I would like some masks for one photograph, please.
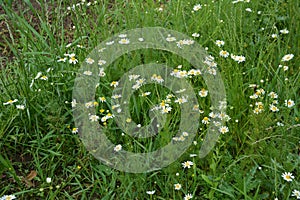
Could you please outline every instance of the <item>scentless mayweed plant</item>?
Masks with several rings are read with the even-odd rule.
[[[22,1],[0,0],[0,92],[0,200],[21,199],[228,199],[300,199],[300,54],[299,50],[300,44],[300,2],[296,0],[257,1],[251,0],[198,0],[92,1],[85,0],[71,1]],[[163,30],[156,35],[149,31],[133,36],[129,30]],[[101,127],[101,132],[86,133],[93,127]],[[159,157],[146,157],[153,152],[162,152]],[[223,91],[224,99],[215,97]],[[145,45],[145,48],[134,48],[133,45]],[[201,60],[201,67],[194,64]],[[201,53],[195,54],[197,48]]]

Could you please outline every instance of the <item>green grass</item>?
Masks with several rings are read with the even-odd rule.
[[[0,0],[0,4],[4,11],[0,18],[2,24],[0,47],[6,50],[2,52],[0,71],[0,196],[13,194],[20,199],[183,199],[186,194],[191,193],[194,199],[296,199],[292,194],[294,190],[300,191],[300,159],[299,155],[300,111],[300,67],[300,38],[299,33],[300,9],[298,0],[258,1],[233,3],[229,0],[201,1],[169,1],[165,0],[157,1],[150,0],[140,1],[99,1],[94,5],[86,6],[87,2],[73,11],[69,11],[68,7],[81,2],[59,0],[41,4],[36,1],[25,1],[21,3]],[[72,129],[76,127],[72,113],[71,101],[74,82],[81,64],[92,50],[101,42],[122,31],[136,28],[157,26],[179,31],[191,37],[194,32],[200,33],[200,37],[195,37],[195,42],[208,49],[207,52],[214,57],[226,89],[227,101],[227,113],[232,119],[226,123],[230,132],[221,135],[215,147],[205,158],[190,157],[190,154],[198,153],[205,135],[209,126],[201,123],[202,119],[210,113],[210,92],[206,98],[199,98],[198,91],[204,88],[208,88],[201,76],[188,80],[193,86],[198,98],[199,107],[205,112],[199,118],[200,125],[193,144],[178,160],[166,167],[156,171],[138,174],[122,172],[109,167],[97,160],[86,148],[80,138],[80,134],[73,134]],[[97,90],[97,97],[105,96],[107,100],[106,104],[98,101],[97,114],[102,117],[113,110],[109,102],[112,94],[111,82],[121,79],[122,75],[135,66],[152,62],[166,63],[173,68],[183,64],[183,70],[189,70],[193,67],[185,60],[169,52],[158,50],[143,49],[132,52],[120,57],[106,69],[106,77],[102,79]],[[136,139],[129,135],[121,136],[122,131],[113,119],[109,119],[105,125],[106,134],[114,144],[121,144],[126,151],[141,152],[155,150],[167,144],[175,134],[179,121],[180,107],[173,101],[171,114],[166,114],[166,123],[158,136],[144,139]],[[149,108],[165,99],[170,91],[162,86],[144,85],[131,97],[128,107],[132,120],[146,126],[151,118],[147,114]],[[229,57],[223,58],[218,53],[223,49],[233,54],[246,56],[245,62],[238,63]],[[75,53],[78,63],[56,62],[66,53]],[[278,95],[278,112],[270,111],[269,106],[274,100],[268,94],[273,91]],[[285,181],[281,176],[283,172],[292,172],[295,178],[290,182]],[[262,102],[264,110],[258,114],[253,113],[256,102]],[[257,99],[248,98],[261,88],[266,92]],[[195,164],[189,169],[183,169],[182,163],[189,160]],[[280,61],[285,54],[293,54],[294,58],[286,62]],[[295,105],[290,108],[284,105],[285,100],[294,100]],[[202,9],[192,13],[194,4],[202,3]],[[40,71],[49,80],[34,79]],[[216,40],[223,40],[226,44],[219,48],[215,43]],[[148,91],[152,94],[146,97],[139,97],[140,93]],[[12,105],[4,105],[8,100],[19,99]],[[178,191],[174,189],[175,183],[180,183],[183,187]],[[15,105],[25,105],[25,110],[17,109]],[[287,35],[279,32],[285,28],[290,31]],[[289,66],[286,71],[278,65]],[[51,183],[46,182],[47,177],[53,178]],[[27,176],[33,171],[37,174],[31,177]],[[145,192],[155,190],[152,196]],[[271,34],[277,34],[278,38],[272,38]],[[259,85],[254,88],[248,86],[252,84]],[[248,12],[245,8],[251,8],[252,12]],[[278,127],[278,122],[285,125]]]

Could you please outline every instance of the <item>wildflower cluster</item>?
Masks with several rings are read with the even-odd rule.
[[[198,76],[202,74],[200,70],[198,69],[192,69],[188,71],[184,70],[181,70],[182,65],[181,67],[181,65],[176,68],[178,69],[174,69],[170,74],[170,75],[175,77],[178,78],[192,78],[194,76]]]
[[[78,10],[79,11],[80,11],[84,8],[82,7],[87,7],[97,5],[98,3],[98,1],[88,2],[85,0],[81,0],[81,1],[77,3],[72,5],[73,6],[68,6],[67,9],[69,11],[74,11],[74,12]]]
[[[284,29],[279,30],[279,32],[281,35],[285,35],[289,33],[289,32],[286,28]],[[276,39],[280,36],[279,35],[278,33],[275,33],[271,34],[271,37],[275,39]],[[274,28],[276,28],[275,25]]]
[[[47,69],[45,73],[41,72],[38,72],[34,78],[33,78],[29,87],[32,88],[35,82],[35,81],[39,80],[46,81],[50,78],[47,78],[50,76],[48,75],[52,70],[53,72],[53,68],[51,67]]]
[[[259,86],[255,84],[252,84],[248,87],[253,88],[255,88],[255,92],[251,95],[249,97],[250,99],[255,100],[254,105],[252,104],[249,106],[254,107],[253,112],[253,113],[257,114],[261,113],[266,110],[266,103],[267,105],[267,106],[271,112],[279,112],[279,106],[278,95],[276,92],[272,91],[265,95],[266,91],[262,88],[258,88]],[[288,107],[289,108],[293,107],[295,104],[295,102],[291,99],[287,99],[285,100],[284,101],[284,106]]]
[[[224,58],[227,58],[230,54],[231,59],[237,62],[237,63],[241,63],[246,61],[246,60],[245,56],[241,55],[237,55],[231,54],[227,51],[222,49],[221,51],[220,49],[219,56],[220,56]],[[225,45],[225,42],[222,40],[216,40],[215,43],[218,47],[221,47]]]
[[[104,124],[102,125],[107,125],[107,120],[114,118],[114,115],[108,110],[104,110],[106,109],[100,108],[100,106],[101,104],[106,102],[106,98],[102,96],[102,97],[97,98],[99,99],[99,103],[98,101],[91,101],[87,102],[84,104],[87,109],[96,109],[99,113],[101,115],[93,114],[89,114],[89,120],[92,122],[96,122],[100,121]],[[72,102],[72,107],[75,108],[77,103],[75,98]],[[72,132],[75,133],[79,132],[78,131],[78,128],[73,128]],[[112,110],[120,106],[116,105],[112,107]]]
[[[65,57],[60,58],[56,61],[59,62],[66,62],[68,60],[69,63],[72,64],[76,64],[78,63],[78,59],[76,57],[75,53],[70,53],[72,54],[66,53],[64,55]]]
[[[190,136],[189,135],[188,132],[182,132],[180,136],[178,137],[174,137],[172,138],[174,142],[175,141],[185,141],[186,137]]]
[[[293,59],[294,55],[292,54],[287,54],[283,56],[281,60],[282,63],[285,63]],[[282,71],[286,71],[290,68],[286,65],[282,65],[281,63],[278,67],[278,68],[282,68],[284,70]],[[288,78],[287,78],[284,80],[288,80]]]
[[[175,38],[177,37],[171,36],[170,34],[166,37],[166,41],[169,42],[173,42],[178,41],[176,43],[177,47],[180,48],[181,48],[186,45],[188,46],[194,44],[194,40],[188,39],[181,39],[177,41],[177,39]]]
[[[283,172],[281,176],[285,181],[290,182],[294,182],[292,181],[296,178],[295,177],[291,172],[284,172],[284,174]],[[292,196],[296,197],[296,199],[300,199],[300,191],[295,189],[292,191],[291,197]]]
[[[13,105],[20,100],[17,99],[11,100],[12,99],[8,100],[8,101],[3,103],[3,105]],[[24,110],[25,109],[25,105],[23,104],[20,104],[16,105],[16,108],[20,110]]]
[[[221,125],[231,120],[231,117],[228,115],[222,112],[218,113],[210,112],[208,116],[203,117],[201,121],[203,125],[208,125],[212,122],[215,126],[219,127],[219,132],[223,134],[229,132],[229,128],[226,126]]]

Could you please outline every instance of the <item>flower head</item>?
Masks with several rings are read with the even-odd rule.
[[[210,119],[208,117],[204,117],[202,120],[202,123],[205,124],[209,124]]]
[[[168,38],[167,36],[166,41],[171,42],[176,41],[176,38],[171,36],[172,35],[168,35]]]
[[[77,104],[76,99],[73,99],[71,103],[71,106],[72,108],[76,107]]]
[[[189,194],[189,193],[185,195],[184,200],[189,200],[193,198],[192,194]]]
[[[280,33],[284,34],[288,34],[289,32],[286,28],[281,30],[280,29]]]
[[[295,102],[293,100],[289,99],[290,100],[285,100],[285,106],[289,107],[289,108],[294,106],[295,104]]]
[[[221,50],[219,54],[221,57],[227,58],[229,55],[229,53],[227,51],[223,50]]]
[[[95,63],[93,62],[95,61],[91,58],[87,58],[86,61],[86,63],[91,64]]]
[[[200,4],[196,4],[195,6],[194,4],[193,10],[196,11],[200,10],[202,7]]]
[[[110,85],[111,87],[112,85],[115,89],[117,87],[119,83],[116,81],[112,81]]]
[[[155,190],[151,191],[146,191],[147,194],[151,195],[155,193]]]
[[[99,116],[95,115],[90,115],[89,118],[91,121],[91,122],[95,122],[99,120]]]
[[[127,36],[127,34],[121,34],[117,37],[124,38],[128,37]]]
[[[118,99],[122,97],[122,95],[120,94],[116,94],[112,96],[112,99]]]
[[[65,56],[64,58],[60,58],[56,61],[59,62],[66,62],[67,58]]]
[[[182,164],[183,168],[191,168],[192,165],[193,167],[193,162],[191,161],[187,161],[183,163]]]
[[[104,68],[100,67],[102,68],[99,68],[99,76],[102,77],[103,77],[107,74],[104,72]],[[98,62],[98,64],[99,64],[99,63]]]
[[[229,131],[228,127],[224,126],[223,126],[219,128],[219,131],[223,134],[229,132]]]
[[[26,109],[25,108],[25,105],[16,105],[16,108],[22,110]]]
[[[294,56],[293,54],[287,54],[286,56],[285,54],[281,60],[282,61],[287,61],[291,60]]]
[[[224,41],[220,40],[216,40],[215,44],[220,47],[224,45],[226,43]]]
[[[174,102],[179,103],[177,104],[182,104],[188,102],[187,97],[182,96],[182,97],[175,100]]]
[[[41,77],[39,78],[42,80],[48,80],[48,77],[44,75]]]
[[[203,89],[200,90],[198,94],[199,94],[200,97],[206,97],[208,95],[208,91],[207,90],[203,88]]]
[[[273,112],[278,112],[279,110],[275,105],[271,104],[270,106],[270,110]]]
[[[106,64],[106,61],[104,60],[99,60],[98,63],[99,66]]]
[[[273,38],[277,38],[279,36],[276,34],[272,34],[271,37]]]
[[[47,183],[51,183],[52,179],[49,177],[47,177],[46,180]]]
[[[174,184],[175,191],[176,190],[180,190],[182,188],[181,184],[177,183],[178,184]]]
[[[125,38],[122,38],[119,42],[119,44],[129,44],[130,43],[129,39]]]
[[[88,70],[86,71],[84,71],[83,74],[89,76],[93,75],[92,74],[92,72]]]
[[[114,147],[114,151],[119,152],[121,149],[122,151],[122,145],[119,144]]]
[[[267,95],[274,99],[278,98],[278,94],[274,92],[271,92]]]
[[[140,95],[140,96],[145,97],[151,94],[151,92],[145,92]]]
[[[282,175],[283,179],[289,182],[291,182],[294,178],[295,177],[291,174],[293,173],[287,172],[283,173],[282,173],[281,177]]]
[[[16,196],[14,195],[5,195],[1,197],[0,200],[9,200],[16,199]]]
[[[74,53],[70,54],[68,54],[69,58],[69,63],[72,64],[76,64],[78,61],[76,58]]]
[[[299,191],[295,189],[294,189],[292,193],[292,196],[294,196],[298,199],[300,199],[300,191]]]
[[[106,102],[106,98],[104,97],[99,97],[100,102],[103,102],[101,103]]]
[[[231,54],[231,58],[235,61],[239,63],[244,62],[245,62],[245,58],[246,59],[244,56],[240,55],[235,55]]]
[[[200,37],[200,34],[198,33],[193,33],[192,36],[195,37]]]
[[[106,42],[106,46],[107,44],[108,46],[114,44],[114,41],[109,41],[111,42]]]
[[[5,105],[11,105],[19,100],[17,99],[13,99],[15,100],[10,100],[2,104]]]
[[[72,128],[72,133],[74,134],[78,133],[78,128],[74,128],[76,127]]]
[[[244,9],[248,12],[252,12],[252,10],[253,9],[249,8]]]

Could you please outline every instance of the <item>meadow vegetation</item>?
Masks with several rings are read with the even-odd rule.
[[[300,2],[296,0],[234,0],[158,0],[133,1],[129,0],[79,1],[54,0],[46,1],[22,1],[0,0],[0,24],[1,28],[0,51],[0,199],[150,199],[245,199],[300,199],[300,51]],[[199,124],[196,135],[187,151],[175,162],[162,169],[146,173],[128,173],[112,169],[92,156],[80,139],[81,129],[74,123],[72,108],[77,107],[72,95],[75,78],[82,63],[94,64],[100,65],[100,79],[95,102],[87,102],[86,106],[96,110],[96,116],[90,116],[90,120],[98,122],[105,128],[107,136],[116,145],[114,151],[142,152],[150,148],[157,149],[173,140],[180,117],[180,104],[189,104],[188,97],[175,98],[173,93],[162,86],[144,85],[140,74],[132,74],[131,78],[137,85],[128,105],[131,117],[126,119],[126,123],[133,121],[141,127],[149,122],[148,110],[156,105],[166,117],[166,124],[157,138],[135,140],[118,127],[114,120],[113,109],[118,113],[118,106],[112,106],[110,102],[119,96],[112,96],[113,89],[118,86],[118,80],[133,67],[149,63],[165,63],[174,70],[171,76],[180,79],[186,79],[192,84],[199,103],[193,110],[200,113]],[[226,89],[227,113],[213,113],[211,109],[210,92],[207,85],[191,64],[177,55],[162,50],[144,49],[134,51],[120,57],[104,70],[105,60],[95,60],[86,57],[98,44],[122,31],[141,27],[162,27],[183,33],[204,48],[209,56],[205,62],[220,73]],[[209,127],[216,117],[226,121],[219,129],[221,134],[213,150],[204,158],[198,158],[198,152]],[[120,35],[120,44],[128,44],[127,36]],[[188,133],[183,134],[175,140],[184,140]],[[153,80],[160,82],[162,78],[156,75]],[[87,76],[92,72],[84,72]]]

